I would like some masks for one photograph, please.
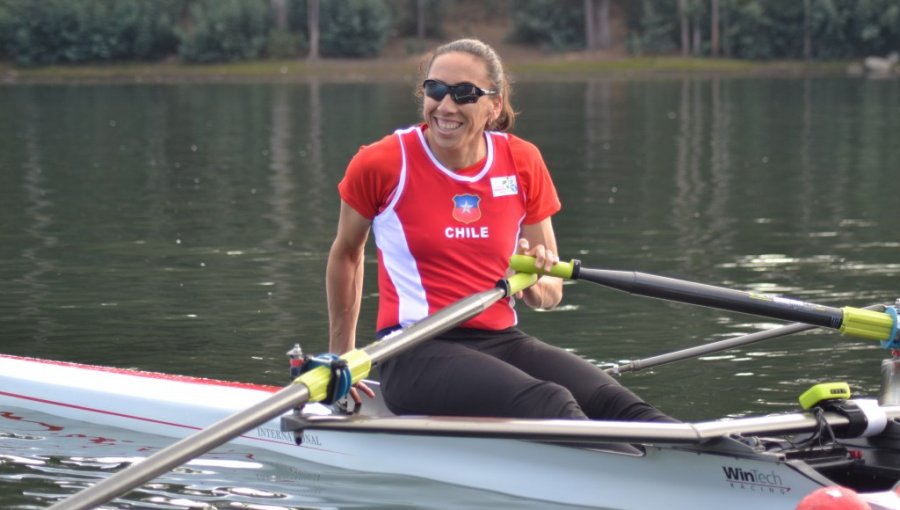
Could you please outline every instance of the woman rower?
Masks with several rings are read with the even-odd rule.
[[[416,94],[420,97],[423,123],[398,131],[360,149],[349,164],[339,187],[341,205],[337,233],[329,254],[326,279],[330,328],[330,351],[340,353],[353,349],[362,293],[364,246],[371,229],[378,248],[379,307],[376,327],[380,337],[407,326],[460,299],[491,287],[506,274],[509,257],[515,253],[533,256],[537,266],[549,270],[559,259],[551,217],[562,207],[540,151],[532,144],[509,133],[516,116],[510,102],[511,88],[499,57],[491,47],[475,39],[460,39],[438,47],[426,61]],[[513,297],[494,304],[476,317],[385,362],[380,367],[382,391],[387,407],[396,414],[406,414],[658,421],[675,421],[633,394],[595,365],[564,349],[546,344],[518,329]],[[517,297],[534,309],[552,309],[562,300],[562,281],[546,275]],[[360,383],[350,393],[359,402],[358,390],[372,396],[371,389]]]

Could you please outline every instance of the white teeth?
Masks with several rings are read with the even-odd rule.
[[[462,124],[458,122],[454,122],[442,120],[436,120],[436,124],[440,129],[447,130],[453,130],[460,127]]]

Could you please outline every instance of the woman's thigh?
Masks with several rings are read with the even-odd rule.
[[[520,331],[514,339],[491,346],[486,352],[491,354],[537,379],[551,381],[566,387],[578,398],[587,398],[600,387],[619,386],[618,382],[603,370],[578,355],[559,347],[550,345]]]
[[[399,414],[416,414],[537,418],[556,417],[585,418],[570,392],[558,384],[544,380],[478,349],[481,342],[467,342],[430,340],[382,364],[380,371],[385,400],[391,410]]]
[[[537,379],[551,381],[564,387],[570,391],[585,414],[592,419],[656,421],[673,421],[625,387],[602,369],[577,355],[564,349],[549,345],[520,331],[516,339],[494,345],[490,351],[499,358]]]

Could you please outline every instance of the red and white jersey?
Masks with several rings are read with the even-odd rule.
[[[350,164],[339,188],[342,199],[362,215],[370,219],[378,251],[379,269],[379,295],[378,330],[398,325],[405,327],[464,297],[493,287],[505,274],[509,258],[515,251],[522,223],[536,223],[558,211],[560,204],[549,174],[537,148],[531,144],[506,133],[486,132],[486,158],[471,167],[454,170],[444,167],[431,152],[425,140],[425,124],[396,132],[371,146],[363,147]],[[497,330],[515,325],[517,321],[512,298],[496,302],[480,315],[464,323],[463,327]]]

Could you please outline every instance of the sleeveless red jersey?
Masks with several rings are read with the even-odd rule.
[[[363,147],[351,162],[339,187],[341,198],[363,216],[370,219],[378,251],[379,273],[379,295],[378,330],[398,325],[405,327],[462,298],[493,287],[505,274],[510,256],[515,252],[522,224],[536,223],[557,212],[560,206],[556,191],[539,151],[532,144],[506,133],[486,132],[486,157],[476,165],[454,171],[443,166],[431,152],[425,140],[425,124],[396,132],[371,146]],[[464,323],[463,327],[497,330],[515,325],[517,321],[511,297],[497,302],[478,316]]]

